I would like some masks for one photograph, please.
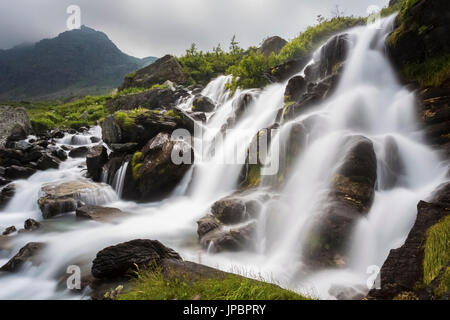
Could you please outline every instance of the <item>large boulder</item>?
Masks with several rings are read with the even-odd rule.
[[[58,169],[60,164],[60,160],[59,159],[48,154],[44,154],[41,158],[38,159],[37,164],[38,168],[41,170],[54,169]]]
[[[197,95],[194,99],[192,105],[192,111],[199,112],[210,112],[214,111],[215,107],[215,105],[213,101],[209,98],[201,95]]]
[[[306,242],[302,251],[305,262],[314,267],[343,267],[347,265],[347,256],[348,242],[357,221],[368,212],[373,201],[375,184],[377,173],[377,163],[372,141],[362,136],[350,136],[344,143],[340,164],[334,176],[328,197],[324,202],[321,211],[311,223]]]
[[[16,141],[24,139],[30,134],[32,133],[32,129],[30,121],[26,111],[24,108],[16,107],[4,106],[0,106],[0,113],[1,114],[0,121],[0,148],[5,146],[6,143],[10,141]]]
[[[108,156],[107,149],[101,144],[96,145],[96,146],[89,148],[88,153],[87,151],[86,158],[87,170],[90,177],[95,181],[99,181],[101,177],[102,171],[103,166],[108,162]]]
[[[298,101],[303,94],[305,93],[307,84],[306,81],[303,76],[295,76],[291,78],[290,78],[287,85],[285,91],[284,96],[285,101]]]
[[[168,133],[160,133],[149,141],[140,152],[134,154],[131,164],[128,169],[124,184],[123,197],[129,199],[134,199],[140,201],[144,201],[157,199],[168,194],[176,187],[190,167],[194,160],[194,155],[193,150],[189,143],[184,141],[173,141]],[[191,163],[183,163],[177,164],[172,160],[173,154],[182,157],[188,154]]]
[[[45,247],[45,243],[34,242],[30,242],[18,251],[19,252],[4,265],[0,269],[0,271],[7,272],[16,272],[22,267],[25,262],[30,262],[34,265],[38,265],[41,261],[39,260],[38,255]]]
[[[251,222],[245,225],[229,228],[225,228],[215,229],[209,232],[201,238],[200,242],[202,246],[212,252],[235,251],[239,251],[247,249],[251,249],[254,244],[256,229],[256,222]]]
[[[258,48],[258,53],[260,53],[267,57],[271,55],[272,53],[276,54],[280,54],[279,53],[283,47],[287,44],[287,41],[282,38],[278,36],[273,36],[266,39],[265,39],[260,48]]]
[[[392,299],[403,296],[407,292],[420,299],[449,299],[449,253],[448,237],[450,233],[449,227],[450,201],[450,183],[446,183],[437,190],[429,202],[420,201],[417,206],[417,215],[416,220],[403,245],[396,249],[391,250],[380,271],[381,289],[371,289],[368,295],[368,299]]]
[[[74,211],[83,204],[100,205],[110,201],[116,200],[117,196],[110,186],[105,184],[88,182],[88,180],[81,180],[77,181],[69,181],[61,183],[52,183],[44,185],[41,189],[40,196],[38,200],[39,207],[45,219],[50,218],[56,215]]]
[[[153,267],[160,265],[162,259],[167,259],[182,260],[178,253],[177,253],[172,249],[165,246],[158,241],[137,239],[108,247],[98,252],[95,259],[94,259],[91,272],[94,277],[98,279],[111,279],[125,277],[131,271],[136,270],[136,267],[140,268]]]
[[[258,200],[252,198],[248,198],[244,196],[232,195],[219,200],[214,203],[211,208],[211,214],[215,217],[220,221],[225,224],[231,224],[240,223],[248,220],[257,216],[261,207]]]
[[[127,76],[120,88],[121,89],[132,87],[142,87],[149,88],[156,84],[162,84],[168,80],[180,84],[187,84],[189,79],[183,71],[181,66],[176,57],[170,55],[166,55],[145,68],[139,70],[134,73]]]
[[[188,90],[182,89],[172,89],[168,87],[164,87],[160,88],[154,88],[140,93],[125,95],[120,95],[108,101],[105,106],[111,113],[120,110],[132,110],[140,107],[155,110],[168,110],[175,106],[180,98],[183,98],[189,96]]]
[[[113,144],[122,142],[122,131],[120,126],[115,119],[113,115],[109,115],[103,120],[101,124],[103,141],[108,144]]]
[[[19,179],[26,179],[32,175],[36,172],[36,169],[14,165],[11,166],[6,168],[5,167],[5,172],[4,177],[8,179],[14,180]]]

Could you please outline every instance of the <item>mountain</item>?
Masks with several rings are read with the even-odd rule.
[[[34,44],[23,44],[7,50],[0,50],[0,100],[46,99],[75,97],[87,94],[97,94],[106,92],[117,87],[128,73],[148,65],[158,58],[150,57],[141,59],[130,56],[124,53],[103,33],[82,25],[81,28],[61,33],[55,38],[42,40]]]

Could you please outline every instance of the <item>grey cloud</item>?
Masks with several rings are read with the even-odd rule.
[[[329,17],[336,4],[348,15],[365,16],[368,5],[385,6],[389,0],[175,0],[77,0],[25,0],[5,1],[0,2],[0,48],[4,49],[25,42],[37,41],[43,38],[53,37],[65,30],[67,16],[66,9],[70,4],[80,5],[83,24],[106,33],[120,49],[129,54],[141,57],[151,55],[161,56],[166,53],[181,54],[194,41],[201,50],[208,50],[219,43],[226,49],[231,38],[235,33],[242,47],[257,45],[267,36],[279,35],[287,39],[292,38],[309,25],[315,24],[317,14]]]

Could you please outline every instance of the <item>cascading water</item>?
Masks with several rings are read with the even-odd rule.
[[[354,287],[363,292],[368,276],[367,267],[371,265],[381,266],[390,250],[402,244],[415,219],[417,201],[427,197],[433,189],[445,180],[446,169],[436,154],[424,144],[414,116],[414,96],[399,84],[383,52],[384,37],[389,31],[393,17],[383,20],[383,30],[378,30],[367,27],[359,27],[349,31],[352,45],[339,86],[327,100],[291,122],[300,122],[310,119],[315,119],[301,152],[295,161],[278,196],[265,203],[258,218],[257,250],[251,252],[213,253],[212,247],[202,255],[202,263],[228,271],[243,270],[248,274],[258,274],[278,282],[283,286],[325,298],[336,298],[329,289],[334,286]],[[0,298],[25,299],[80,298],[57,284],[69,265],[80,264],[88,269],[96,253],[104,247],[137,238],[156,239],[179,252],[187,260],[197,261],[200,249],[196,232],[196,221],[206,213],[213,202],[235,191],[242,165],[225,165],[223,160],[232,154],[235,160],[242,160],[254,134],[274,122],[278,111],[282,107],[286,83],[270,85],[261,92],[252,90],[238,91],[231,98],[225,86],[230,76],[222,76],[212,81],[201,93],[217,103],[216,111],[204,126],[201,138],[203,144],[200,150],[195,144],[196,154],[213,154],[209,157],[196,157],[196,162],[169,198],[155,203],[141,204],[111,199],[107,206],[117,207],[128,213],[128,217],[115,224],[103,224],[92,221],[76,221],[71,214],[45,221],[47,232],[33,232],[10,238],[11,251],[0,251],[0,264],[4,263],[28,242],[44,242],[48,245],[42,253],[43,263],[38,266],[25,265],[19,273],[0,276]],[[301,255],[307,224],[315,215],[323,197],[328,191],[334,171],[342,154],[342,142],[350,135],[363,135],[373,142],[377,160],[377,186],[373,203],[366,217],[360,219],[352,236],[349,251],[349,263],[345,269],[312,271],[304,267]],[[0,217],[0,225],[22,224],[26,218],[42,219],[36,202],[40,188],[44,183],[82,179],[80,167],[84,159],[68,159],[59,169],[39,172],[26,180],[16,181],[17,193]],[[233,112],[233,104],[242,94],[251,94],[253,100],[222,142],[214,140]],[[390,158],[389,147],[394,140],[403,169],[393,183],[385,164]],[[123,177],[127,164],[123,164],[114,177],[115,190],[120,196],[123,186]],[[192,97],[180,103],[180,108],[186,110],[192,106]],[[284,141],[290,122],[281,126],[280,139]],[[266,192],[267,185],[263,184],[261,191]],[[189,197],[184,195],[189,186]]]
[[[125,177],[129,162],[125,162],[117,171],[115,174],[112,185],[118,196],[121,197],[122,195],[124,185]],[[101,178],[104,179],[106,178]]]

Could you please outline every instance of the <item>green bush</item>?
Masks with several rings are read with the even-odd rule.
[[[425,246],[425,253],[423,265],[424,273],[424,283],[429,285],[443,268],[446,267],[450,259],[450,216],[447,216],[427,231],[427,236]]]
[[[37,133],[43,133],[50,130],[54,129],[56,126],[54,122],[48,118],[34,118],[30,120],[33,130]]]

